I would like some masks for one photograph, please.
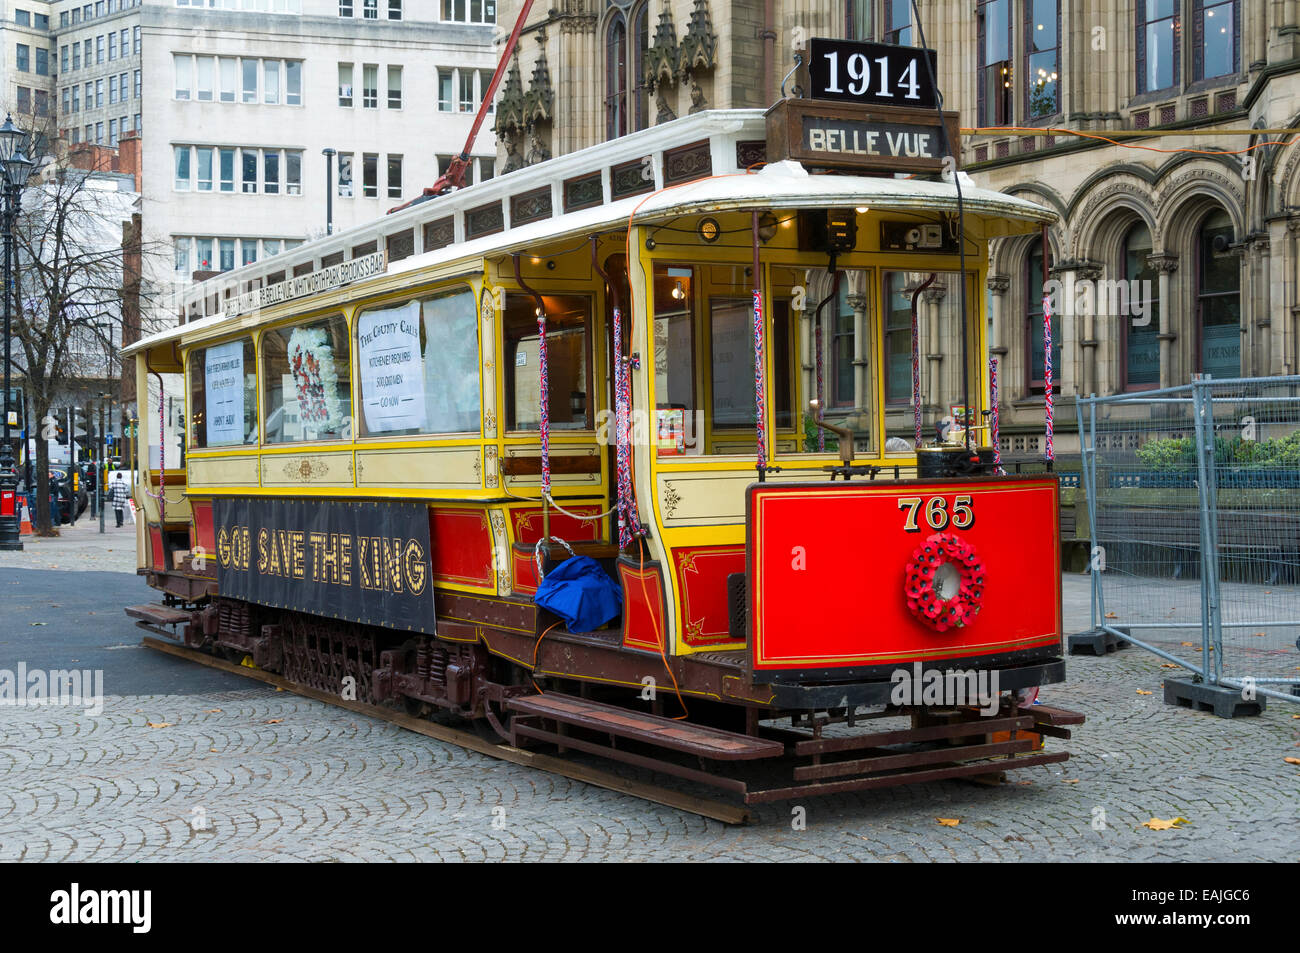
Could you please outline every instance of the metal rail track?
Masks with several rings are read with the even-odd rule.
[[[750,810],[632,780],[595,768],[571,763],[559,758],[520,749],[504,743],[494,744],[469,733],[380,707],[340,698],[330,693],[295,683],[273,673],[232,663],[184,646],[147,636],[141,639],[142,646],[230,673],[247,677],[301,696],[389,722],[403,728],[498,759],[537,769],[732,825],[748,824],[751,819]]]

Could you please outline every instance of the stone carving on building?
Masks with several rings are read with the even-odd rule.
[[[506,142],[506,133],[512,133],[524,127],[526,123],[525,112],[525,99],[520,70],[517,50],[516,49],[502,89],[502,95],[496,106],[496,115],[493,128],[501,142]]]
[[[525,163],[524,158],[519,152],[520,132],[518,128],[506,128],[498,132],[498,137],[502,144],[505,152],[505,160],[502,170],[503,174],[512,172],[524,167]]]
[[[524,97],[524,116],[526,123],[531,126],[552,121],[554,95],[544,46],[546,39],[545,31],[541,31],[537,38],[542,47],[534,66],[528,90]]]
[[[553,119],[554,97],[544,45],[534,65],[528,89],[524,90],[517,50],[508,70],[501,97],[496,106],[496,116],[493,127],[504,152],[503,174],[515,171],[525,166],[548,160],[551,156],[547,132]],[[537,39],[543,45],[546,38],[543,30]]]
[[[532,165],[549,160],[551,156],[547,132],[553,120],[554,95],[545,51],[546,31],[542,29],[536,38],[541,48],[533,69],[528,90],[524,97],[524,115],[526,126],[527,146],[524,158],[524,165]]]
[[[668,101],[667,91],[676,86],[680,59],[680,53],[669,2],[665,0],[651,45],[645,54],[644,80],[647,87],[655,96],[657,112],[655,121],[657,125],[677,118]]]
[[[694,0],[694,5],[687,31],[680,44],[680,68],[686,75],[693,75],[698,72],[711,70],[714,65],[715,50],[717,37],[712,31],[711,16],[707,0]]]
[[[528,130],[527,149],[523,160],[525,165],[533,165],[546,161],[551,158],[551,153],[535,125],[531,125]]]
[[[685,35],[680,44],[679,73],[684,83],[689,83],[691,105],[688,112],[692,114],[708,109],[708,103],[703,86],[700,81],[700,74],[711,72],[715,64],[715,51],[717,38],[712,29],[711,16],[707,0],[695,0]]]

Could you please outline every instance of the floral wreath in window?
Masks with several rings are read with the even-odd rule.
[[[288,360],[295,387],[295,396],[298,402],[300,420],[303,426],[320,431],[338,431],[343,423],[338,392],[338,376],[332,349],[326,330],[322,328],[295,328],[291,334],[288,346]]]

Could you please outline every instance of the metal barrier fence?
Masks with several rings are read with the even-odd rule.
[[[1078,400],[1077,409],[1092,546],[1091,573],[1093,627],[1118,636],[1197,674],[1202,682],[1300,703],[1300,550],[1300,376],[1251,379],[1198,379],[1183,387]]]

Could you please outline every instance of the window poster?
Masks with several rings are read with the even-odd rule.
[[[205,378],[207,442],[208,447],[244,443],[244,342],[240,340],[206,349],[205,357]]]
[[[357,343],[361,382],[361,391],[367,432],[376,433],[413,429],[422,431],[426,428],[427,414],[424,390],[424,361],[420,343],[420,305],[417,300],[399,307],[367,311],[358,320]]]
[[[341,428],[343,417],[339,396],[340,384],[332,347],[327,330],[322,327],[295,327],[291,333],[288,345],[288,357],[293,389],[284,391],[286,395],[292,393],[296,399],[298,416],[303,429],[315,433],[326,433]]]

